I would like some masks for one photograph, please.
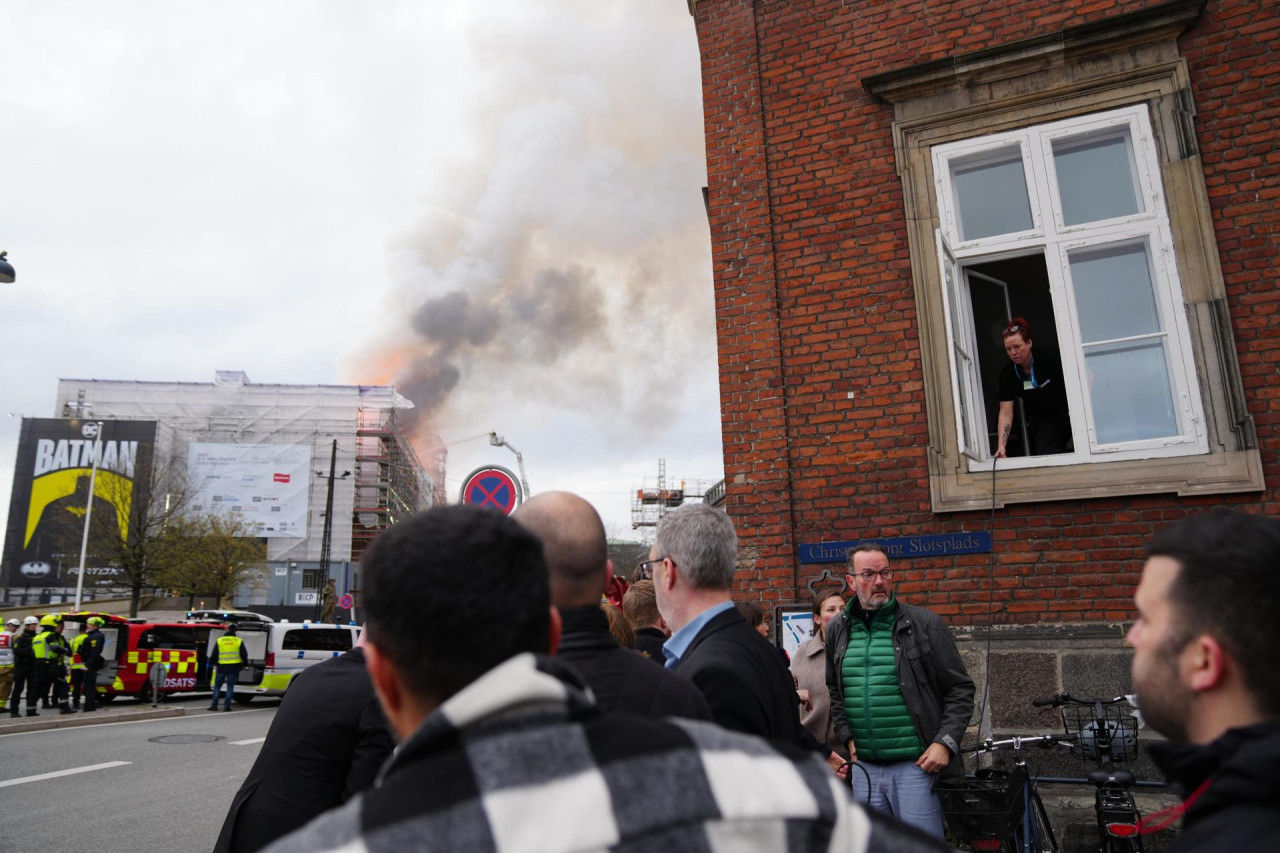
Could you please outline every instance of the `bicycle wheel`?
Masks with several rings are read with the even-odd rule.
[[[1039,850],[1043,853],[1057,853],[1058,847],[1055,835],[1045,807],[1037,789],[1032,786],[1031,797],[1035,807],[1031,809],[1034,836],[1039,840]]]

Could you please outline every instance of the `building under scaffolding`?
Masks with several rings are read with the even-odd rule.
[[[437,441],[425,467],[405,432],[403,412],[413,405],[389,386],[255,384],[241,371],[218,371],[213,383],[62,379],[58,386],[55,417],[156,422],[156,455],[184,469],[192,445],[291,445],[309,456],[305,535],[266,537],[270,584],[237,604],[299,604],[310,600],[306,593],[321,589],[320,567],[331,448],[337,442],[333,481],[333,522],[330,534],[329,562],[340,593],[351,585],[351,562],[358,562],[369,542],[383,529],[417,511],[443,502],[445,452]]]

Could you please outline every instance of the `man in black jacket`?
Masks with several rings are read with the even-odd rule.
[[[372,784],[380,767],[394,749],[394,741],[365,669],[364,650],[358,647],[338,657],[306,669],[293,680],[273,720],[258,757],[234,799],[215,847],[215,853],[253,853],[300,827],[318,815],[341,804]]]
[[[730,595],[737,554],[737,539],[731,519],[722,511],[705,504],[688,504],[666,515],[659,524],[647,566],[651,567],[658,609],[673,633],[663,648],[667,667],[692,681],[706,699],[716,723],[723,727],[820,752],[834,769],[844,764],[839,756],[822,746],[800,724],[798,700],[793,678],[777,648],[751,627],[736,609]]]
[[[607,616],[599,607],[612,566],[607,556],[607,541],[603,523],[594,508],[582,498],[566,492],[549,492],[540,494],[522,505],[513,517],[541,540],[548,567],[552,600],[563,620],[563,634],[557,655],[577,670],[595,695],[597,706],[608,714],[680,717],[711,720],[711,712],[701,694],[688,680],[649,663],[642,656],[619,645],[609,632]]]
[[[1145,566],[1135,597],[1138,615],[1126,638],[1134,650],[1132,675],[1143,719],[1172,740],[1150,746],[1151,755],[1185,796],[1182,835],[1168,848],[1172,852],[1229,850],[1235,853],[1275,850],[1280,833],[1280,687],[1280,633],[1280,586],[1275,579],[1280,560],[1280,519],[1221,511],[1184,520],[1158,531],[1147,544]]]
[[[35,661],[32,647],[32,643],[38,628],[38,620],[33,616],[26,616],[23,622],[22,632],[14,634],[11,639],[14,657],[14,677],[12,689],[8,701],[8,706],[11,716],[18,717],[21,713],[19,705],[25,688],[28,697],[34,693],[34,679]],[[28,716],[37,716],[35,708],[28,708]]]
[[[94,616],[87,619],[87,630],[80,643],[78,653],[84,666],[82,686],[84,695],[84,712],[97,712],[98,697],[97,688],[97,675],[106,664],[102,653],[105,646],[105,638],[100,628],[106,621],[100,617]]]

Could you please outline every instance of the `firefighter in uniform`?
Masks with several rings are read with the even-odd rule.
[[[14,717],[20,716],[20,703],[25,689],[28,699],[34,695],[34,661],[32,645],[38,626],[38,620],[33,616],[29,616],[24,619],[22,633],[16,635],[13,642],[14,663],[13,678],[13,687],[8,703],[10,715]],[[28,716],[35,716],[36,712],[34,708],[28,708]]]
[[[66,672],[64,661],[70,649],[62,636],[62,622],[56,614],[49,614],[41,618],[40,625],[44,628],[32,641],[32,649],[35,665],[34,673],[35,690],[28,693],[27,704],[28,716],[34,716],[37,695],[51,707],[58,705],[61,714],[74,714],[67,700]]]
[[[106,639],[100,627],[106,622],[100,617],[94,616],[87,619],[87,631],[76,638],[79,642],[79,655],[82,667],[82,683],[84,695],[84,709],[85,713],[98,711],[97,674],[105,666],[105,660],[102,654]]]
[[[85,670],[85,665],[81,656],[81,647],[87,636],[87,632],[80,632],[70,642],[70,661],[69,690],[72,709],[80,709],[82,689]]]
[[[11,618],[6,623],[3,631],[0,631],[0,710],[6,706],[13,682],[14,660],[13,645],[18,637],[21,623],[16,618]]]
[[[248,656],[243,642],[236,634],[236,628],[233,623],[227,627],[225,635],[219,638],[216,643],[217,652],[216,659],[216,679],[209,710],[215,711],[222,685],[226,684],[227,688],[224,711],[230,712],[231,708],[234,686],[237,681],[241,667],[248,663]]]

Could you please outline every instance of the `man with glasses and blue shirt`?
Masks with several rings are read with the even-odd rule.
[[[833,770],[843,766],[843,760],[814,739],[800,724],[798,698],[792,676],[778,650],[746,622],[733,603],[730,592],[737,558],[737,539],[731,519],[722,511],[705,504],[688,504],[662,517],[648,561],[640,565],[652,575],[658,610],[673,634],[662,647],[667,667],[693,682],[708,702],[714,722],[725,728],[813,750],[826,757]]]
[[[832,619],[826,632],[827,682],[831,697],[831,716],[836,735],[847,744],[849,755],[868,771],[851,773],[857,799],[937,837],[943,837],[943,813],[932,786],[936,778],[959,779],[964,775],[958,748],[973,712],[975,688],[948,628],[934,612],[900,602],[894,594],[889,558],[881,546],[866,543],[848,553],[848,587],[855,591],[844,611]]]

